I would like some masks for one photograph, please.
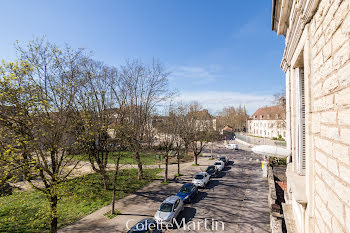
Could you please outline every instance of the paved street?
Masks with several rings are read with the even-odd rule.
[[[206,219],[213,219],[224,222],[225,226],[224,232],[269,232],[269,213],[267,205],[267,196],[268,190],[266,181],[261,176],[260,163],[256,163],[256,159],[260,159],[260,156],[254,155],[251,152],[245,151],[234,152],[233,156],[230,151],[221,150],[219,154],[230,153],[226,155],[235,163],[231,162],[217,178],[213,178],[207,189],[203,189],[194,203],[188,206],[184,212],[186,220],[190,219],[195,222]],[[191,177],[190,176],[182,178],[181,182],[190,181]],[[198,230],[190,232],[203,232],[203,230]],[[182,229],[175,232],[185,232]],[[214,230],[209,232],[219,232]],[[209,225],[208,228],[214,227]]]
[[[178,229],[169,230],[172,232],[269,232],[269,210],[267,204],[267,200],[268,188],[266,179],[261,177],[261,163],[256,161],[262,157],[245,150],[234,151],[223,149],[216,149],[214,152],[218,154],[226,154],[230,159],[230,164],[221,172],[217,178],[213,178],[206,189],[201,189],[199,194],[192,204],[187,204],[183,213],[178,219],[185,218],[186,224],[192,228],[184,230],[183,226]],[[61,230],[60,232],[126,232],[126,223],[129,219],[131,226],[139,220],[146,217],[152,217],[163,200],[170,195],[174,195],[182,184],[191,181],[194,174],[199,171],[204,169],[215,161],[205,157],[201,157],[199,161],[200,167],[188,166],[182,170],[185,175],[168,185],[161,185],[160,181],[156,181],[133,194],[125,198],[118,201],[117,209],[123,214],[113,219],[104,218],[102,214],[107,212],[109,207],[100,210],[70,226]],[[207,227],[212,229],[211,220],[220,221],[224,222],[224,231],[221,231],[221,224],[218,225],[220,231],[205,230],[203,224],[199,230],[188,224],[190,220],[196,223],[205,219],[209,220]]]

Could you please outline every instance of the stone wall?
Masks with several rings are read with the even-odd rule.
[[[274,205],[276,205],[276,202],[277,198],[275,184],[273,170],[270,165],[269,167],[268,165],[268,181],[269,189],[268,200],[268,204],[270,211],[270,227],[271,233],[282,233],[282,221],[283,215],[280,214],[274,210]]]
[[[313,160],[313,180],[311,184],[314,191],[313,202],[311,213],[313,220],[309,223],[310,231],[319,232],[350,232],[350,113],[350,0],[321,0],[317,10],[309,25],[310,30],[311,72],[309,83],[311,88],[310,99],[310,143],[310,156]]]

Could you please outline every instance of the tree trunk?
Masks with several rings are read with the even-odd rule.
[[[177,161],[178,174],[180,174],[180,154],[178,154]]]
[[[138,180],[142,180],[143,178],[143,176],[142,163],[141,163],[139,151],[137,151],[135,155],[135,158],[137,162],[138,168]]]
[[[51,214],[51,233],[56,233],[57,231],[58,218],[57,215],[57,207],[58,199],[57,194],[51,194],[50,200]]]
[[[165,157],[165,178],[164,182],[168,182],[168,152]]]
[[[109,186],[109,176],[108,176],[106,171],[105,170],[104,168],[101,172],[103,178],[104,186],[104,190],[108,190]]]
[[[194,153],[194,161],[195,165],[198,165],[198,154]]]
[[[115,214],[115,207],[116,191],[117,181],[119,169],[119,164],[121,155],[121,151],[119,149],[119,153],[117,158],[115,172],[114,176],[113,189],[112,205],[112,209],[111,213],[114,214]]]

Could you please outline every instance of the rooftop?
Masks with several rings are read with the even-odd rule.
[[[282,106],[278,105],[274,106],[259,108],[251,117],[251,119],[264,120],[283,119],[285,118],[285,110]]]

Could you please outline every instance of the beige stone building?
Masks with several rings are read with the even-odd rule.
[[[289,217],[293,217],[297,232],[350,232],[350,159],[349,155],[350,147],[350,0],[273,0],[272,28],[279,35],[285,35],[285,48],[281,65],[286,74],[287,120],[287,144],[292,153],[287,170],[287,182],[285,213]]]
[[[286,138],[285,110],[282,106],[274,106],[259,108],[247,121],[247,131],[248,135],[255,136],[265,137],[270,138],[280,138],[278,137]]]

